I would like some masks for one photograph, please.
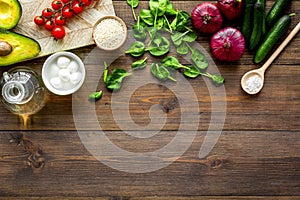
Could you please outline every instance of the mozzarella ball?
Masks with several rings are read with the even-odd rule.
[[[74,85],[80,82],[82,78],[82,73],[78,72],[74,72],[76,73],[72,73],[70,76],[70,82],[74,84]]]
[[[60,69],[56,64],[52,64],[50,68],[50,72],[52,77],[57,76],[58,76],[59,71]]]
[[[79,66],[76,61],[71,61],[69,65],[68,64],[67,68],[71,73],[74,73],[78,71]]]
[[[66,68],[69,64],[71,60],[67,57],[63,56],[61,56],[57,59],[57,63],[58,67],[62,68]]]
[[[58,77],[54,77],[50,79],[50,83],[53,87],[58,89],[62,87],[62,83],[60,78]]]
[[[66,82],[69,81],[70,77],[70,73],[69,70],[65,69],[61,69],[60,68],[59,73],[58,75],[61,80]]]

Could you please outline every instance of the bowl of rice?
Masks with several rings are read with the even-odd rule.
[[[107,50],[115,50],[122,46],[126,40],[127,34],[127,28],[125,22],[120,18],[116,16],[106,16],[101,18],[97,21],[93,27],[93,39],[95,43],[100,49]]]

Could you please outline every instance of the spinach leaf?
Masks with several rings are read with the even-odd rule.
[[[149,51],[151,55],[156,56],[161,56],[169,52],[170,48],[170,43],[168,39],[164,37],[156,37],[151,41],[150,45],[147,50]]]
[[[147,56],[145,59],[139,60],[136,61],[132,63],[132,69],[136,70],[134,69],[140,69],[145,68],[147,64],[146,59],[147,61]]]
[[[168,28],[168,22],[165,17],[161,17],[157,20],[156,25],[156,27],[157,29]]]
[[[137,20],[134,10],[134,8],[136,8],[138,6],[139,2],[139,0],[127,0],[127,4],[131,6],[132,13],[135,20]]]
[[[139,41],[136,41],[132,44],[131,44],[130,48],[124,53],[127,53],[134,57],[138,57],[143,55],[145,51],[146,48],[145,47],[144,43]]]
[[[175,9],[173,4],[169,1],[168,1],[166,6],[165,13],[165,14],[169,16],[176,15],[177,13],[177,11]]]
[[[179,63],[178,59],[172,56],[168,56],[166,57],[162,60],[162,65],[166,67],[169,67],[173,69],[177,70],[181,68],[189,68]]]
[[[176,47],[180,46],[183,40],[182,39],[184,35],[185,34],[180,32],[176,32],[171,35],[171,39],[173,43]]]
[[[193,62],[196,66],[197,67],[202,70],[206,69],[208,66],[208,62],[205,56],[199,51],[201,50],[195,49],[190,47],[191,53],[191,58]]]
[[[154,24],[153,24],[156,29],[157,26],[157,19],[159,16],[163,16],[165,12],[167,5],[168,0],[150,0],[149,3],[149,7],[151,12],[154,16]]]
[[[191,22],[191,19],[190,14],[185,11],[181,10],[182,11],[177,12],[176,16],[172,22],[171,25],[172,30],[180,31],[181,32],[187,30],[187,27],[190,26]]]
[[[126,70],[125,69],[117,68],[113,70],[111,74],[107,75],[106,84],[107,89],[114,91],[115,90],[119,90],[121,88],[122,84],[122,79],[130,75],[130,73],[126,72]]]
[[[102,90],[100,91],[96,92],[98,91],[91,93],[88,97],[89,101],[96,101],[100,99],[102,97],[103,91]]]
[[[138,17],[138,21],[137,22],[132,28],[132,34],[135,39],[140,41],[144,41],[147,37],[146,31],[144,27],[140,24],[140,17]]]
[[[196,41],[197,37],[198,37],[197,34],[192,31],[189,31],[185,36],[184,34],[183,41],[191,43],[192,42]]]
[[[189,50],[188,46],[186,42],[182,42],[180,46],[176,48],[176,52],[181,55],[187,55],[189,51]]]
[[[211,79],[212,83],[217,86],[221,86],[224,82],[225,81],[224,77],[220,76],[222,75],[216,74],[209,74],[207,71],[205,74],[201,74]]]
[[[149,26],[153,26],[154,22],[154,16],[152,15],[150,10],[141,9],[140,12],[140,14],[139,15],[142,21]]]
[[[185,76],[190,78],[194,78],[198,77],[201,73],[197,67],[193,66],[189,66],[189,67],[184,69],[184,72],[183,72]]]
[[[152,63],[150,67],[150,70],[153,76],[162,81],[165,81],[169,79],[175,82],[177,81],[172,77],[171,77],[170,73],[167,68],[166,68],[159,63]]]

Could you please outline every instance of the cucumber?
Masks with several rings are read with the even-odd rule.
[[[264,40],[258,49],[255,55],[254,60],[255,63],[259,63],[264,60],[264,59],[272,49],[276,43],[283,35],[288,29],[291,23],[291,16],[295,15],[294,12],[293,14],[287,15],[282,16],[275,24],[272,28],[268,33],[264,39]]]
[[[256,1],[257,0],[245,0],[245,4],[244,11],[242,29],[242,33],[245,39],[245,41],[249,42],[251,35],[253,27],[253,8]]]
[[[253,30],[250,38],[249,45],[250,50],[254,50],[258,45],[262,35],[263,29],[264,10],[264,7],[260,0],[259,0],[255,3],[254,8],[254,13]]]
[[[266,20],[268,27],[270,27],[271,28],[277,20],[281,17],[283,12],[286,7],[290,4],[291,0],[276,0],[276,2],[275,2],[270,10],[267,15]]]

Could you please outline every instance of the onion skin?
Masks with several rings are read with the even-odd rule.
[[[245,49],[245,40],[241,32],[235,28],[231,27],[227,27],[223,29],[214,34],[211,39],[210,45],[212,53],[215,57],[216,58],[221,61],[232,62],[236,61],[240,59],[244,53]]]
[[[242,0],[217,0],[217,6],[220,10],[225,16],[228,20],[232,20],[239,16],[242,13],[243,9]]]
[[[210,33],[208,34],[214,33],[220,28],[223,22],[223,19],[221,14],[219,10],[215,4],[206,2],[207,3],[202,3],[195,7],[192,12],[191,15],[192,23],[195,29],[202,33]]]

